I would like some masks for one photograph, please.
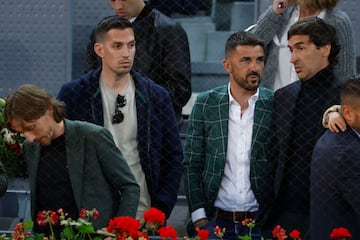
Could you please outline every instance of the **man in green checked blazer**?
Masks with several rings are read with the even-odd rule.
[[[249,32],[238,32],[230,36],[226,43],[225,52],[225,58],[222,62],[225,69],[229,74],[229,84],[199,94],[189,119],[189,126],[184,148],[185,159],[183,165],[185,190],[193,225],[202,229],[208,229],[210,233],[209,239],[213,237],[213,227],[218,226],[227,228],[223,239],[236,239],[240,236],[248,234],[248,228],[241,225],[241,221],[250,218],[258,220],[258,213],[259,207],[263,202],[264,171],[267,164],[267,143],[271,122],[273,91],[259,86],[264,68],[264,42]],[[261,235],[260,229],[257,225],[252,231],[252,239],[260,239]]]

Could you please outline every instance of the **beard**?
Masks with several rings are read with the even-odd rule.
[[[236,83],[242,88],[248,91],[256,91],[259,86],[261,81],[261,77],[259,73],[255,72],[251,72],[246,75],[245,79],[240,77],[236,77],[235,80]],[[250,79],[250,77],[254,77],[254,76],[258,78],[256,79]]]

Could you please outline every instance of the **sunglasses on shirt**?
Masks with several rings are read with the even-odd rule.
[[[116,99],[116,103],[115,110],[112,117],[112,122],[113,124],[117,124],[121,123],[124,119],[124,115],[120,109],[126,105],[126,101],[125,96],[118,94]]]

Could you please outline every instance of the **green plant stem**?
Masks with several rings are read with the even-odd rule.
[[[55,240],[56,239],[55,236],[52,225],[49,221],[49,225],[51,233],[52,240]]]

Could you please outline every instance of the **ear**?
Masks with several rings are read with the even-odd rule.
[[[328,45],[325,45],[321,47],[323,52],[323,56],[327,58],[328,58],[328,57],[330,54],[331,49],[331,45],[330,44],[326,44]]]
[[[103,44],[99,43],[95,43],[94,46],[94,50],[97,55],[101,58],[102,58],[104,54],[103,53]]]
[[[223,59],[222,62],[224,68],[230,75],[231,71],[231,66],[229,60],[225,59]]]
[[[352,125],[352,123],[354,120],[354,113],[352,108],[350,107],[352,106],[347,105],[343,104],[345,105],[342,105],[342,115],[347,123],[350,125]]]

